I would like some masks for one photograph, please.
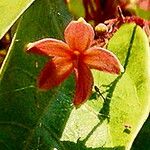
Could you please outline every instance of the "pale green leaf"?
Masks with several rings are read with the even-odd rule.
[[[1,0],[0,3],[0,40],[3,36],[10,28],[20,16],[34,1],[35,0]]]
[[[94,92],[93,95],[89,101],[77,110],[73,110],[67,123],[62,139],[63,143],[70,146],[74,144],[74,147],[76,144],[76,150],[78,146],[79,146],[85,149],[94,148],[98,150],[103,149],[119,149],[121,150],[126,149],[130,149],[132,143],[143,124],[149,114],[150,106],[149,96],[150,92],[149,86],[150,84],[150,73],[149,75],[150,67],[150,62],[149,47],[148,40],[143,30],[139,27],[133,24],[128,24],[122,26],[109,42],[108,49],[115,53],[121,61],[122,65],[124,66],[125,72],[117,77],[113,75],[108,74],[97,71],[93,71],[94,74],[95,84],[100,90],[105,98],[105,100],[103,100],[99,93]]]

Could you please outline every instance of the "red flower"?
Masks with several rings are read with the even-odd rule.
[[[51,38],[43,39],[33,43],[29,43],[27,47],[27,52],[30,52],[51,57],[50,61],[45,65],[38,78],[38,87],[42,89],[47,90],[59,85],[62,82],[73,72],[75,73],[76,86],[76,90],[73,102],[75,106],[78,106],[86,101],[89,97],[92,91],[93,81],[93,77],[90,69],[97,69],[101,71],[108,72],[114,74],[118,74],[122,71],[122,67],[120,63],[114,54],[105,49],[96,46],[90,47],[94,39],[94,31],[91,25],[86,22],[82,17],[76,21],[71,21],[65,30],[64,34],[66,43],[62,41]]]

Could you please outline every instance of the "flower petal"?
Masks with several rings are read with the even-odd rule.
[[[70,60],[59,57],[56,57],[51,60],[53,61],[49,61],[45,66],[41,72],[38,78],[38,86],[40,89],[47,90],[58,85],[66,79],[70,74],[73,70],[73,65]]]
[[[84,63],[86,63],[90,68],[97,69],[101,71],[108,72],[114,74],[119,74],[119,73],[124,71],[123,67],[122,66],[116,56],[111,52],[105,49],[98,47],[94,46],[96,47],[93,47],[84,52],[84,56],[83,59]]]
[[[75,69],[76,83],[76,90],[74,100],[73,102],[76,107],[80,106],[83,103],[88,99],[92,91],[93,82],[93,78],[92,74],[90,70],[84,63],[80,63],[78,66],[78,69]]]
[[[62,41],[61,40],[57,40],[52,38],[45,38],[47,39],[43,39],[33,43],[29,43],[27,46],[27,52],[30,52],[42,55],[49,56],[53,56],[66,57],[70,57],[71,52],[72,53],[68,45]]]
[[[75,50],[82,51],[86,49],[90,46],[92,41],[93,41],[94,37],[94,31],[91,25],[87,23],[84,19],[80,18],[79,17],[78,21],[71,21],[65,30],[65,32],[64,33],[66,42],[67,42],[71,49]]]

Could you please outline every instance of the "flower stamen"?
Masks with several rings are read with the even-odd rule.
[[[80,54],[80,52],[78,51],[74,51],[74,54],[77,56],[81,55]]]

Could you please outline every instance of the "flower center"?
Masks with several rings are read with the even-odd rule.
[[[73,54],[74,53],[73,59],[74,61],[74,67],[77,68],[78,66],[78,62],[80,58],[81,53],[79,52],[80,51],[74,50]]]
[[[74,54],[77,56],[81,55],[80,54],[80,52],[78,51],[74,51]]]

